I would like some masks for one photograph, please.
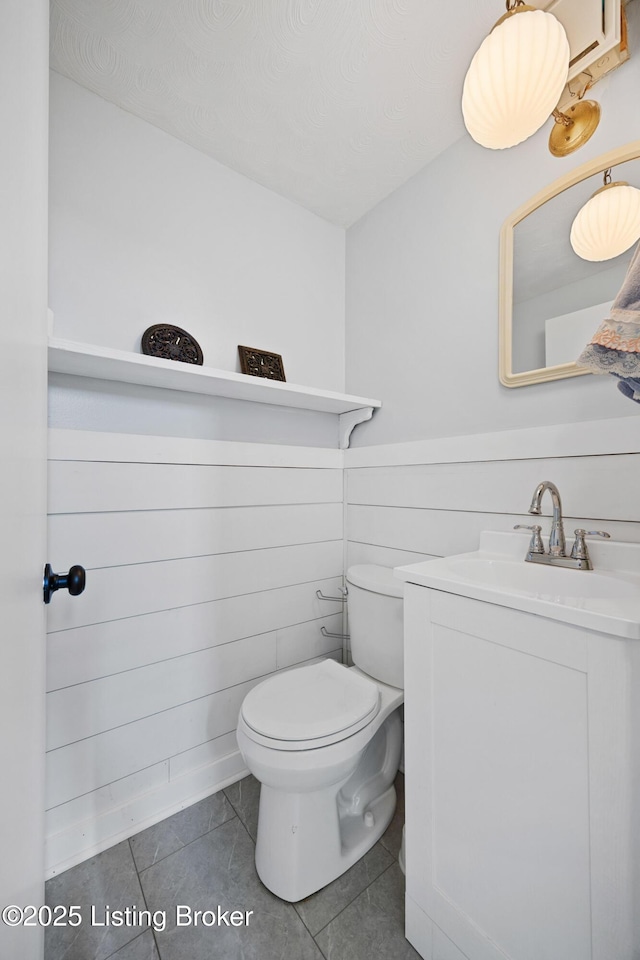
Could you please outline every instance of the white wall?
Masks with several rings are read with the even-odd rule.
[[[321,636],[320,627],[341,633],[343,605],[317,599],[316,590],[335,596],[342,584],[343,544],[342,452],[338,451],[86,432],[79,430],[50,431],[49,555],[58,570],[80,561],[87,569],[86,591],[76,599],[61,591],[48,608],[47,697],[46,865],[48,876],[84,859],[246,774],[235,739],[238,710],[248,690],[269,673],[321,656],[342,657],[341,641]]]
[[[49,427],[57,428],[194,438],[326,447],[339,447],[339,417],[334,414],[187,393],[183,392],[61,374],[49,374]]]
[[[282,353],[288,381],[339,391],[344,391],[344,230],[329,223],[53,72],[51,76],[50,211],[50,305],[55,314],[55,336],[138,352],[141,333],[152,323],[167,321],[185,327],[201,342],[207,366],[238,371],[238,343]]]
[[[580,152],[564,160],[553,159],[547,148],[549,125],[524,144],[507,151],[487,151],[465,136],[347,231],[347,391],[363,395],[380,396],[385,406],[354,435],[353,446],[609,417],[632,416],[640,409],[622,396],[608,377],[585,377],[517,389],[502,388],[498,380],[498,235],[505,217],[544,186],[590,158],[640,137],[637,92],[640,86],[640,3],[628,7],[631,60],[593,88],[593,97],[601,102],[603,115],[599,130]]]

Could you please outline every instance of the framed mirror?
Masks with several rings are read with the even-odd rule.
[[[586,163],[554,182],[517,209],[503,224],[500,240],[499,368],[500,382],[508,388],[590,374],[574,361],[606,316],[623,280],[635,246],[614,259],[598,262],[585,261],[575,253],[570,243],[571,224],[579,210],[602,184],[604,171],[611,167],[614,181],[623,180],[640,189],[640,139]]]

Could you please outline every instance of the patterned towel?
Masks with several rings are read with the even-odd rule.
[[[620,378],[620,382],[618,384],[618,389],[627,397],[639,403],[640,403],[640,379],[636,378]]]
[[[640,403],[640,244],[637,245],[622,286],[612,306],[610,318],[603,321],[589,343],[576,362],[597,374],[611,373],[620,380],[618,387],[624,395]]]

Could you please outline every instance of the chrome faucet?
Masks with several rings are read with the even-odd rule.
[[[518,524],[513,529],[528,529],[532,531],[531,541],[525,558],[527,562],[541,563],[583,570],[592,570],[593,566],[585,542],[585,536],[597,536],[608,539],[611,535],[603,531],[586,531],[580,528],[575,530],[575,540],[571,554],[567,556],[560,495],[557,486],[549,481],[543,481],[535,489],[528,513],[536,515],[541,515],[541,502],[544,492],[548,490],[551,495],[553,510],[548,553],[544,549],[540,533],[541,527],[537,524],[529,526]]]
[[[548,490],[551,496],[553,509],[552,522],[549,540],[549,556],[554,557],[566,557],[566,548],[560,494],[555,484],[549,481],[543,481],[535,489],[528,512],[534,515],[541,515],[541,502],[544,492]]]

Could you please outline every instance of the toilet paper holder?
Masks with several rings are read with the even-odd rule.
[[[326,637],[344,640],[349,639],[350,635],[341,633],[336,633],[328,631],[325,626],[321,626],[321,634]]]
[[[318,599],[335,602],[339,602],[346,603],[347,599],[348,589],[345,587],[340,587],[339,589],[343,595],[339,597],[335,597],[329,596],[324,595],[320,589],[316,589],[316,595]]]

